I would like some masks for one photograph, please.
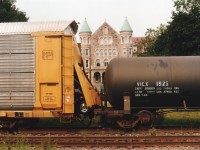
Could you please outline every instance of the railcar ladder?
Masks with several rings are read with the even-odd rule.
[[[62,36],[62,74],[63,92],[63,113],[71,114],[74,113],[74,52],[73,37],[71,36]]]

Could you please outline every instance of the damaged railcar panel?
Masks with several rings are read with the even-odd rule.
[[[35,101],[35,39],[33,36],[32,38],[30,34],[17,34],[13,35],[0,35],[0,109],[32,109],[34,105]]]

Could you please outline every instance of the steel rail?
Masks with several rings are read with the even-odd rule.
[[[0,135],[0,141],[5,143],[14,144],[18,142],[22,142],[31,144],[32,145],[38,145],[42,144],[43,145],[50,144],[65,147],[84,146],[91,147],[95,146],[102,147],[131,147],[162,146],[200,146],[200,136],[141,136],[137,137],[129,136],[57,136],[53,135],[39,136],[18,136],[14,135],[12,136],[4,135]]]

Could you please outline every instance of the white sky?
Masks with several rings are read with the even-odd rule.
[[[176,10],[173,7],[173,0],[17,0],[16,7],[20,10],[26,12],[27,16],[29,17],[29,21],[56,20],[75,20],[76,22],[80,22],[79,29],[82,24],[85,17],[93,33],[103,24],[105,20],[119,33],[119,31],[123,23],[126,16],[127,16],[129,22],[133,30],[133,36],[144,36],[147,29],[150,28],[154,28],[158,27],[161,23],[163,24],[167,24],[167,22],[171,20],[172,13],[171,15],[172,10]]]

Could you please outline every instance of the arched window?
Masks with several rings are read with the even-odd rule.
[[[94,78],[95,82],[101,82],[101,76],[99,72],[95,72],[94,74]]]
[[[107,67],[109,62],[108,63],[108,59],[104,59],[104,66]]]
[[[100,67],[100,59],[97,59],[95,63],[96,66],[99,67]]]

